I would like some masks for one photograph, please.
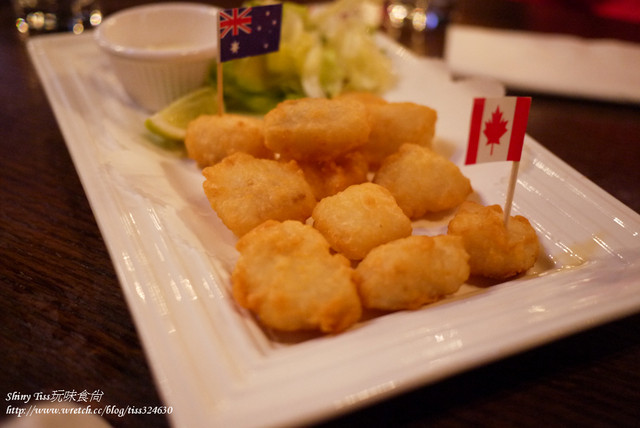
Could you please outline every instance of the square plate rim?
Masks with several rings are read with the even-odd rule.
[[[134,254],[140,251],[135,242],[113,242],[112,229],[123,226],[122,219],[114,222],[105,217],[123,215],[117,208],[97,199],[96,193],[104,186],[83,162],[90,155],[78,140],[77,127],[82,125],[70,125],[73,100],[68,98],[78,95],[69,94],[78,88],[59,80],[55,69],[49,62],[52,56],[59,54],[58,40],[72,49],[66,55],[73,55],[73,48],[91,43],[86,36],[64,35],[34,37],[29,40],[27,46],[53,109],[108,247],[128,304],[140,333],[159,388],[168,405],[175,403],[176,411],[171,417],[175,425],[196,426],[202,422],[202,417],[249,426],[255,422],[255,415],[264,415],[264,409],[277,404],[264,397],[263,384],[258,383],[251,385],[259,403],[247,418],[238,414],[237,402],[221,400],[212,407],[210,403],[193,396],[193,383],[178,384],[177,379],[189,375],[190,367],[180,366],[181,353],[169,356],[158,356],[158,341],[177,346],[181,346],[181,338],[167,333],[171,328],[167,324],[157,332],[147,326],[149,320],[166,321],[165,314],[155,312],[157,308],[143,305],[136,294],[134,282],[139,279],[131,276],[121,257],[123,248]],[[301,405],[299,409],[279,417],[265,418],[265,422],[276,423],[309,422],[343,413],[415,387],[433,382],[458,372],[599,324],[640,310],[640,299],[629,299],[622,305],[609,306],[588,317],[578,310],[573,315],[578,318],[563,322],[561,328],[551,322],[541,323],[538,331],[531,331],[527,340],[511,341],[497,353],[487,349],[468,358],[460,352],[454,364],[444,365],[441,373],[423,372],[413,376],[406,373],[406,367],[414,368],[422,358],[385,371],[382,375],[364,380],[352,380],[350,385],[338,392],[331,390],[332,385],[324,385],[324,399],[316,406]],[[578,182],[578,190],[592,198],[600,209],[624,221],[628,230],[638,231],[640,223],[638,215],[587,180],[529,137],[527,143],[536,157],[536,161],[552,165],[552,170]],[[617,276],[616,280],[622,294],[637,290],[638,265],[627,261],[638,253],[637,239],[633,245],[614,249],[612,257],[594,260],[592,264],[568,273],[576,282],[587,281],[597,275],[595,271],[604,269]],[[231,385],[220,392],[231,395],[248,391],[237,385]],[[405,317],[417,316],[413,314],[398,314],[391,323],[401,323]],[[153,282],[153,271],[135,273]],[[412,61],[422,62],[404,50],[403,54]],[[468,299],[467,305],[477,304],[483,299]],[[292,393],[299,392],[293,383],[288,386]],[[172,374],[171,364],[177,364],[178,370]],[[502,285],[495,290],[509,289],[510,285]],[[44,46],[54,49],[45,50]],[[269,386],[268,379],[264,385]]]

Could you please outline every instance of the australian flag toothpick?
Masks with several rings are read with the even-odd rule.
[[[220,10],[218,18],[219,46],[219,62],[224,62],[245,57],[265,54],[279,50],[282,15],[282,4],[268,5]]]

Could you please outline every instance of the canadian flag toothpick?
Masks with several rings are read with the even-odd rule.
[[[469,138],[469,142],[465,164],[471,164],[496,161],[519,161],[521,155],[531,101],[530,97],[503,97],[499,98],[478,98],[474,100]]]
[[[531,102],[531,97],[502,97],[498,98],[478,98],[474,99],[468,145],[465,164],[472,164],[497,161],[513,161],[512,168],[504,211],[505,224],[508,224],[513,197],[528,119]]]

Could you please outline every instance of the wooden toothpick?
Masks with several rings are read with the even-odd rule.
[[[513,161],[511,171],[510,177],[505,204],[504,211],[504,221],[505,227],[509,227],[508,226],[510,215],[513,199],[515,188],[517,181],[518,172],[520,161]]]
[[[223,71],[222,62],[218,60],[217,65],[217,109],[218,115],[224,115],[224,108],[223,85]]]

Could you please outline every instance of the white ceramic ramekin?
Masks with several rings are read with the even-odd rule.
[[[123,10],[107,17],[95,32],[95,39],[102,50],[106,52],[116,75],[134,102],[151,112],[155,112],[163,108],[177,98],[203,85],[211,66],[217,55],[217,32],[216,27],[217,9],[211,6],[194,3],[159,3],[150,5],[138,6]]]

